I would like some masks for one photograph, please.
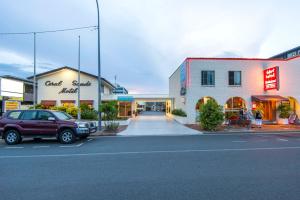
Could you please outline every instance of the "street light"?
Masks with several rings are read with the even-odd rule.
[[[81,82],[80,75],[81,71],[80,67],[81,63],[80,56],[81,58],[81,51],[80,47],[81,49],[80,38],[80,34],[78,37],[78,99],[77,103],[78,107],[78,115],[77,113],[78,117],[77,115],[78,120],[81,120],[81,116],[80,101],[80,91],[81,91],[80,89],[81,85],[80,87]]]
[[[100,108],[101,104],[101,94],[102,90],[101,83],[101,70],[100,53],[100,16],[98,0],[96,0],[97,8],[97,16],[98,24],[97,28],[98,32],[98,112],[98,130],[101,131],[101,112]]]

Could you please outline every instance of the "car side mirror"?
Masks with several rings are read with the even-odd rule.
[[[53,117],[48,117],[48,121],[55,121],[55,118]]]

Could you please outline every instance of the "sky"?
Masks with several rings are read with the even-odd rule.
[[[117,76],[117,83],[127,88],[130,93],[143,93],[168,94],[168,78],[184,60],[187,57],[248,57],[267,58],[284,51],[300,45],[300,28],[297,24],[300,1],[294,0],[254,0],[248,1],[238,0],[109,0],[99,0],[101,12],[101,56],[102,76],[114,83],[114,77]],[[97,13],[95,0],[0,0],[0,32],[25,32],[51,30],[97,25]],[[78,31],[42,34],[37,35],[37,71],[42,72],[64,66],[77,67],[78,53],[78,36],[81,35],[81,70],[97,75],[97,32],[92,29]],[[0,75],[12,75],[22,77],[32,76],[33,72],[33,35],[0,35]]]

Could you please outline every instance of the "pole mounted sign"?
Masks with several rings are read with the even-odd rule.
[[[275,67],[269,68],[264,70],[264,89],[265,91],[272,90],[279,90],[279,67],[277,66]]]

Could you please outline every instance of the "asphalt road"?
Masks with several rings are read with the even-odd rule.
[[[17,146],[9,147],[0,141],[0,200],[36,199],[58,200],[97,199],[114,200],[118,199],[141,200],[155,199],[170,200],[185,199],[189,200],[198,199],[213,199],[232,200],[236,199],[251,200],[265,199],[276,200],[300,200],[300,134],[285,134],[283,135],[224,135],[178,136],[135,137],[100,137],[78,142],[72,145],[61,145],[53,141],[42,141],[38,143],[27,141]]]

